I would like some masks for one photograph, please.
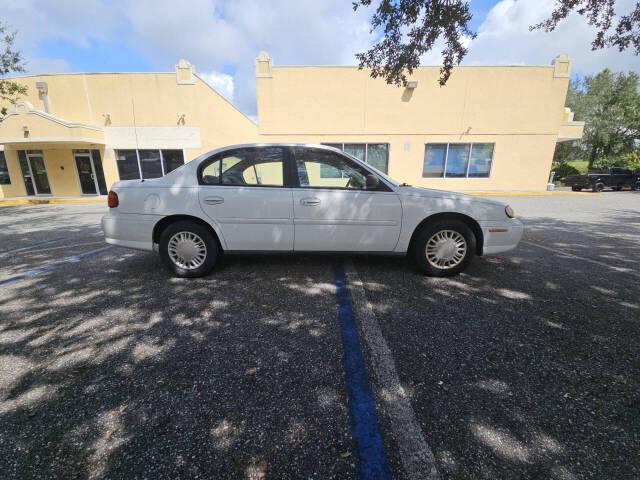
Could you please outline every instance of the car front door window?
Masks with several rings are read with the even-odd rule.
[[[370,172],[348,158],[334,152],[326,150],[298,147],[295,152],[296,164],[300,185],[304,188],[333,188],[362,190],[366,189],[366,177]]]

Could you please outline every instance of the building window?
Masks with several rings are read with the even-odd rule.
[[[164,149],[160,150],[155,149],[151,150],[120,150],[116,151],[116,158],[120,180],[142,179],[148,179],[161,177],[169,173],[184,164],[184,156],[182,150],[174,150]]]
[[[495,144],[491,143],[434,143],[425,145],[425,149],[422,178],[488,178],[490,174]]]
[[[11,184],[8,168],[4,151],[0,151],[0,184]]]
[[[378,170],[384,173],[388,173],[389,144],[385,143],[324,143],[324,145],[333,147],[343,151],[364,162]],[[339,173],[335,169],[331,169],[328,165],[321,165],[321,174],[321,178],[339,178]]]

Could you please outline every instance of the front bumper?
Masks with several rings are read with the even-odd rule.
[[[499,253],[511,250],[515,248],[522,237],[524,230],[524,225],[519,219],[506,219],[502,221],[489,221],[480,223],[483,233],[484,240],[483,245],[483,255]]]

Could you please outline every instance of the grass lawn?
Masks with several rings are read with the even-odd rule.
[[[567,162],[567,163],[577,169],[580,173],[581,174],[586,174],[588,170],[588,160],[575,160],[577,161],[573,161]]]

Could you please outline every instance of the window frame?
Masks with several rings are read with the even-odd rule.
[[[12,183],[8,165],[6,158],[6,154],[4,150],[0,150],[0,157],[2,157],[0,161],[4,163],[4,166],[6,170],[6,174],[7,182],[0,182],[0,185],[11,185]]]
[[[118,179],[121,180],[120,175],[120,171],[118,165],[118,152],[123,151],[135,151],[139,176],[137,180],[150,180],[157,178],[161,178],[178,169],[178,167],[168,172],[165,171],[164,159],[162,150],[174,150],[182,152],[183,164],[182,166],[187,163],[185,159],[186,158],[184,149],[174,148],[141,148],[143,149],[135,148],[113,148],[118,175]],[[159,151],[160,164],[162,173],[162,177],[150,177],[146,178],[142,176],[142,172],[140,156],[140,150],[147,151]],[[131,180],[135,180],[137,179],[130,179]]]
[[[365,164],[374,168],[368,161],[368,155],[369,145],[386,145],[387,149],[386,168],[387,172],[383,171],[381,172],[388,176],[389,165],[390,161],[390,142],[324,142],[320,145],[338,149],[334,145],[341,145],[340,149],[342,153],[351,157],[351,155],[344,151],[345,145],[364,145],[365,149],[365,158],[361,161]],[[326,178],[336,178],[334,177],[323,177]]]
[[[376,189],[356,188],[325,186],[313,186],[309,185],[305,186],[300,185],[300,180],[298,174],[295,148],[305,148],[315,150],[324,151],[326,150],[320,148],[301,145],[291,148],[291,167],[295,175],[293,177],[294,183],[292,183],[291,188],[302,189],[325,190],[333,190],[357,192],[393,192],[393,190],[380,175],[375,172],[368,169],[369,165],[354,158],[342,151],[338,152],[328,151],[341,156],[348,162],[354,163],[368,172],[367,174],[375,175],[379,179],[379,183]]]
[[[234,148],[215,153],[206,159],[200,162],[197,169],[197,181],[199,186],[214,187],[227,187],[236,188],[240,187],[247,188],[291,188],[292,181],[289,164],[291,160],[291,153],[289,148],[285,146],[271,145],[273,146],[254,146]],[[281,148],[283,153],[282,163],[283,185],[242,184],[227,184],[221,182],[222,178],[221,163],[223,156],[230,156],[234,152],[241,150],[256,149],[262,148]],[[220,174],[218,178],[218,183],[214,184],[204,183],[202,179],[203,170],[216,162],[220,162],[219,168]]]
[[[496,142],[425,142],[425,147],[423,155],[421,178],[426,179],[484,179],[491,178],[496,148]],[[483,144],[492,144],[493,146],[489,169],[486,176],[469,176],[470,165],[474,144],[478,145]],[[442,173],[440,176],[424,176],[424,156],[428,145],[446,145],[445,156]],[[447,176],[447,168],[449,153],[449,146],[452,145],[469,145],[469,151],[467,158],[464,176]]]

